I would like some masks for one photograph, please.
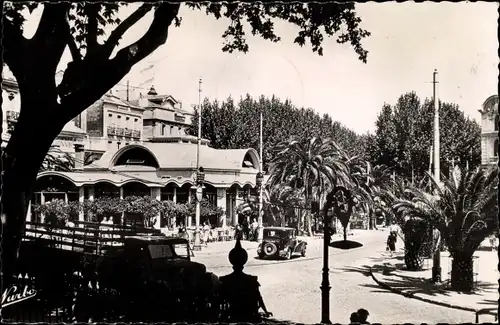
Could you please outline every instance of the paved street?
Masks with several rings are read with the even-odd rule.
[[[373,323],[451,323],[474,322],[474,313],[441,307],[401,296],[382,289],[374,282],[368,272],[369,266],[375,264],[374,260],[384,251],[387,231],[367,231],[356,234],[348,239],[360,241],[364,246],[357,249],[346,251],[330,248],[331,318],[332,322],[348,323],[350,314],[359,308],[367,308],[370,313],[369,321]],[[321,294],[320,290],[322,261],[321,239],[309,240],[308,254],[306,258],[299,257],[289,261],[264,261],[256,259],[255,243],[244,242],[243,246],[249,251],[249,259],[245,271],[250,274],[258,276],[264,301],[275,318],[305,323],[316,323],[320,321],[321,309]],[[209,253],[210,248],[204,252],[198,253],[195,260],[204,263],[208,269],[218,275],[222,275],[232,272],[227,257],[222,251]]]

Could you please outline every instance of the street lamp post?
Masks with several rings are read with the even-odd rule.
[[[325,204],[323,208],[324,228],[323,255],[322,284],[320,288],[322,293],[321,306],[321,324],[331,324],[330,317],[330,290],[331,288],[329,280],[329,249],[331,237],[331,220],[329,212],[333,206],[336,215],[343,219],[351,215],[354,204],[351,193],[349,190],[342,186],[337,186],[327,195]],[[339,192],[345,200],[343,202],[339,202],[336,196]],[[342,210],[345,209],[345,204],[347,204],[347,210]]]
[[[260,244],[262,242],[263,232],[263,227],[262,222],[263,224],[262,207],[262,190],[263,182],[264,176],[263,178],[263,173],[259,171],[256,176],[256,183],[257,187],[259,204],[258,215],[258,225],[257,236],[257,240]]]
[[[331,216],[329,215],[329,211],[331,207],[334,195],[334,192],[331,192],[327,197],[323,211],[323,218],[324,222],[323,231],[324,236],[323,247],[323,263],[321,288],[321,324],[331,324],[330,317],[330,290],[331,288],[329,280],[329,251],[330,239],[331,235],[330,230]]]
[[[200,167],[197,172],[197,176],[196,201],[195,224],[194,241],[193,250],[197,251],[201,251],[200,228],[201,203],[202,198],[203,190],[202,190],[204,178],[205,176],[203,167]]]

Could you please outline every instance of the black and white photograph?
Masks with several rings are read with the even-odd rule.
[[[499,4],[495,2],[377,2],[331,1],[319,2],[2,1],[0,52],[2,61],[1,186],[1,323],[55,323],[310,324],[498,323],[500,270],[499,255],[498,163],[499,139]]]

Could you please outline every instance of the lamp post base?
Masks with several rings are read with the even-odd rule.
[[[330,320],[330,291],[331,287],[329,281],[329,269],[328,267],[324,267],[322,271],[322,278],[323,276],[322,282],[320,287],[321,291],[321,302],[322,306],[321,311],[321,323],[324,324],[332,324]]]
[[[321,324],[333,324],[330,320],[330,311],[329,300],[330,296],[329,294],[331,287],[332,286],[328,285],[322,284],[320,288],[321,289],[322,297],[322,309]]]
[[[442,282],[441,275],[441,267],[433,267],[432,270],[432,282],[435,283],[440,283]]]

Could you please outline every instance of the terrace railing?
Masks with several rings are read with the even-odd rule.
[[[72,227],[26,222],[26,230],[22,241],[35,241],[48,247],[55,248],[77,252],[87,253],[100,254],[103,247],[116,246],[121,246],[125,237],[133,235],[159,235],[162,233],[158,230],[145,228],[124,226],[120,225],[111,225],[88,222],[74,222],[76,226]]]

